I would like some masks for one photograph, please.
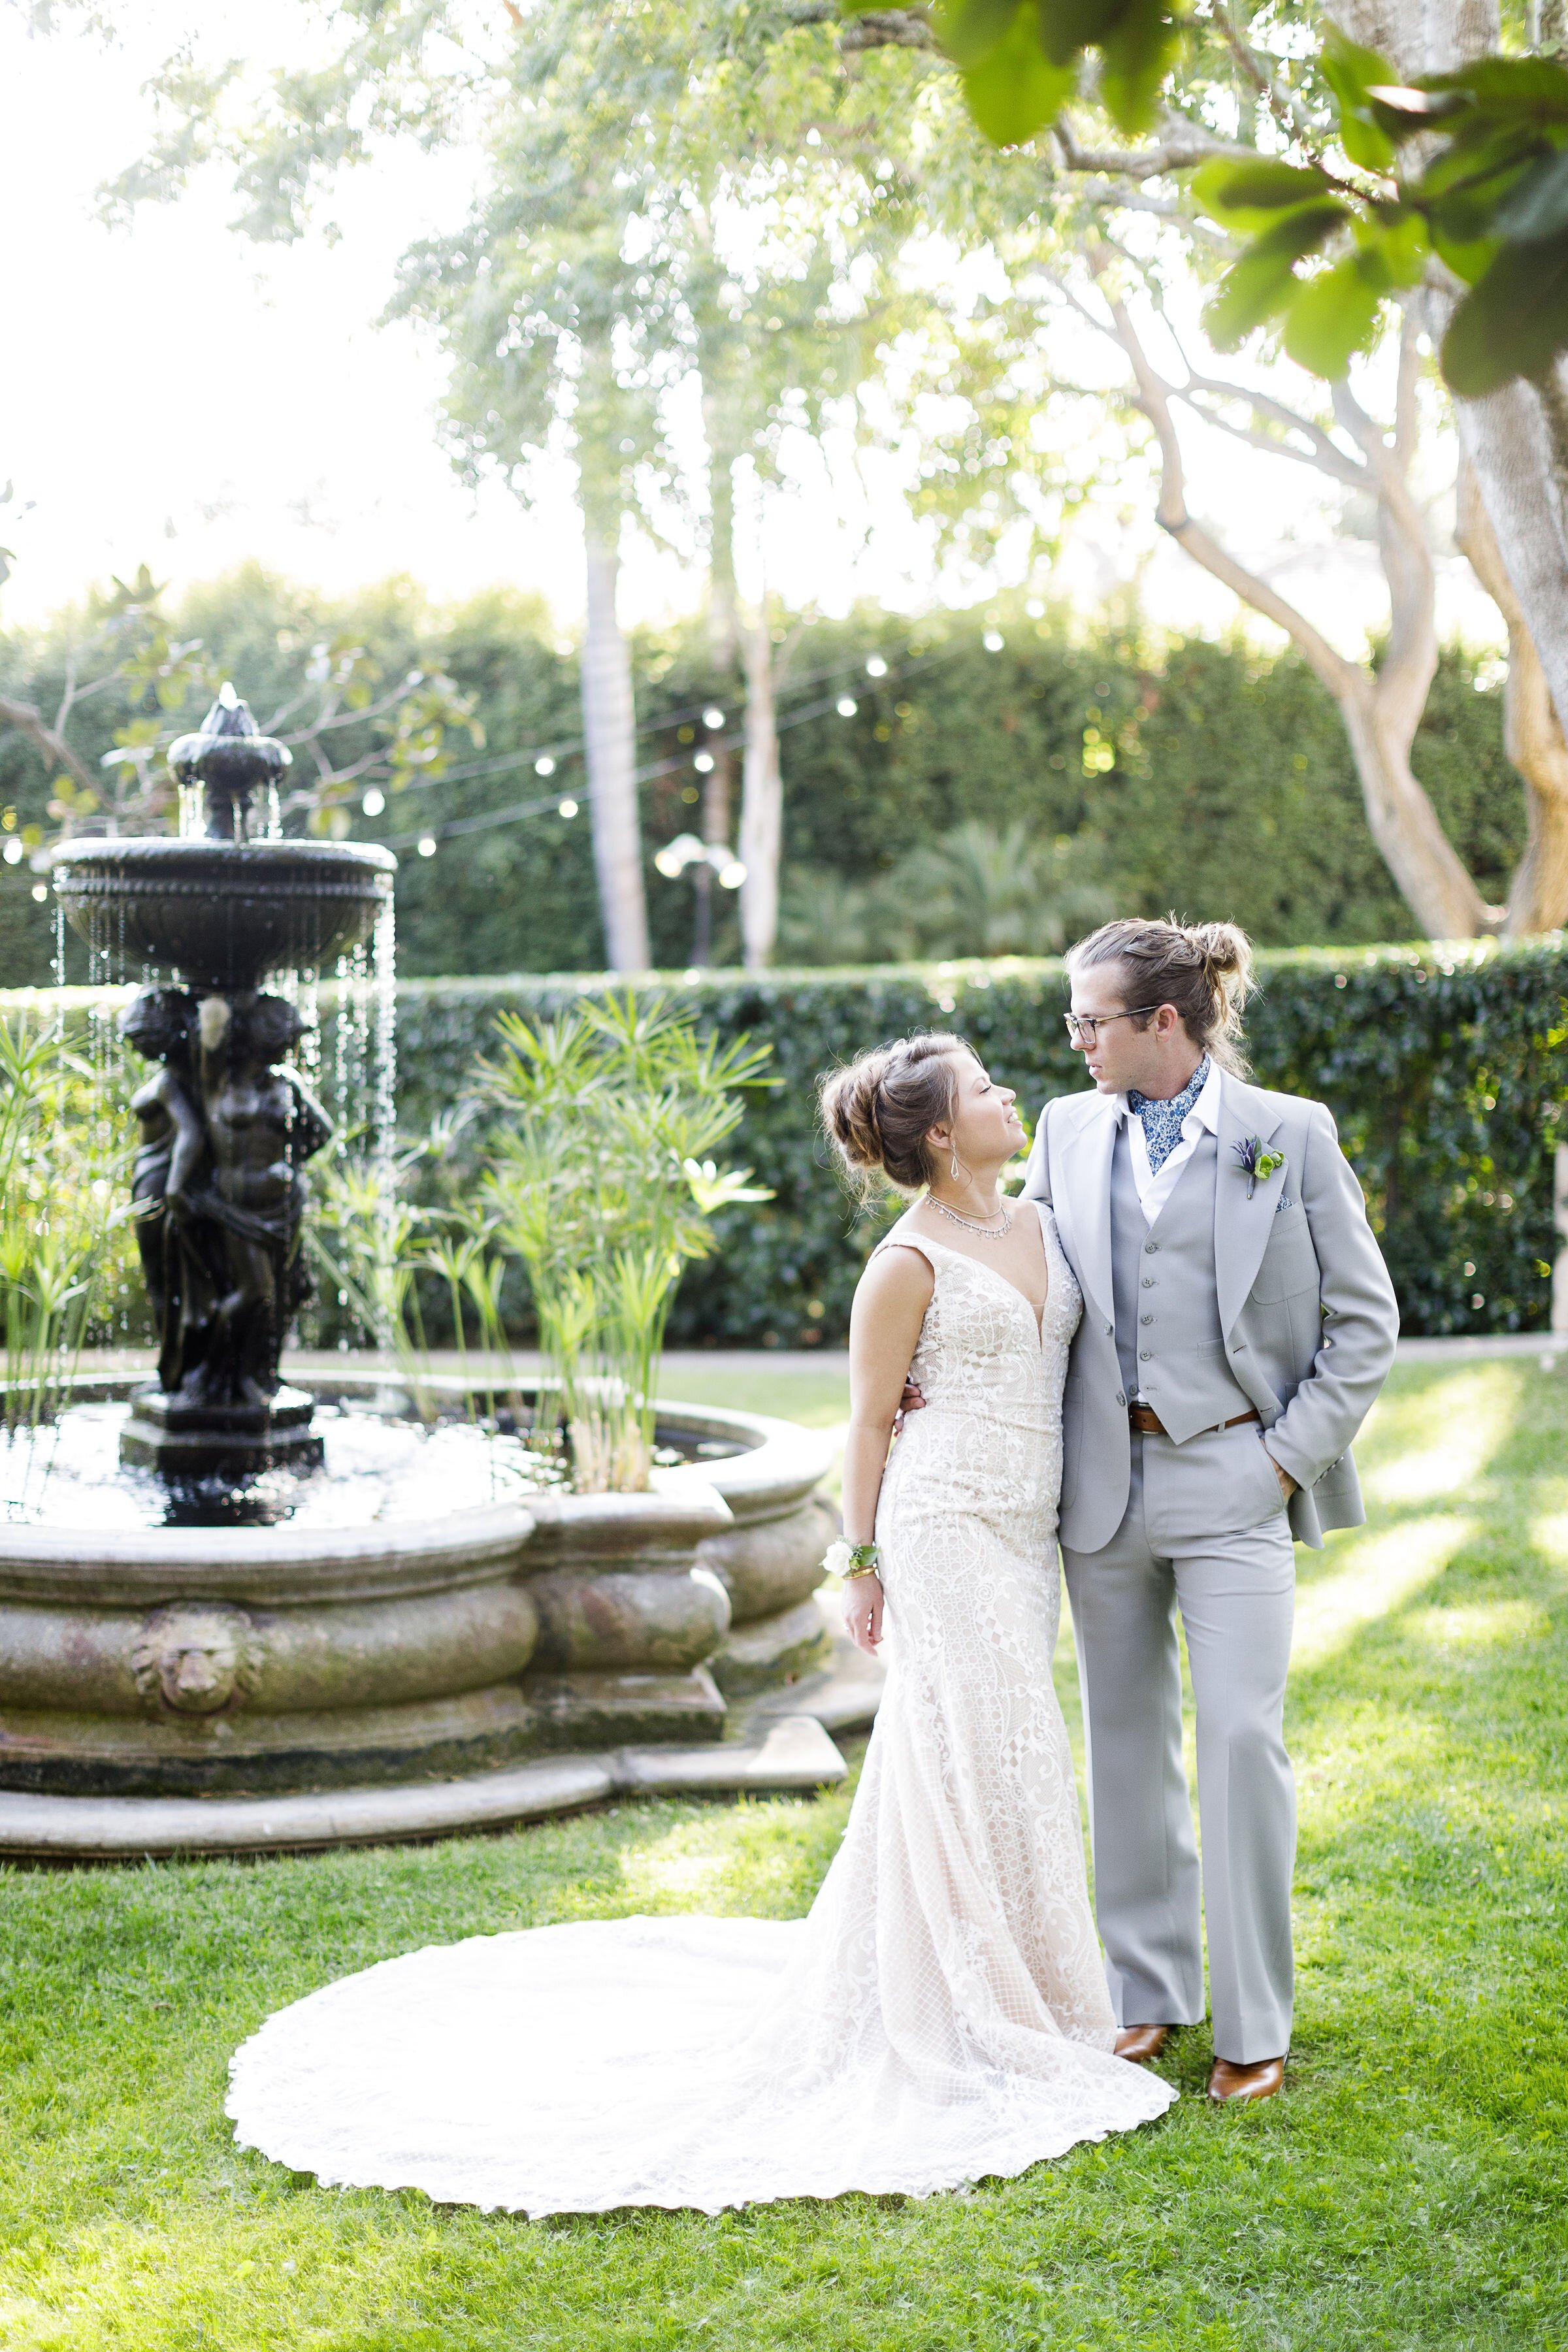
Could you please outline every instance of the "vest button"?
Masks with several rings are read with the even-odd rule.
[[[1124,1406],[1126,1402],[1126,1398],[1123,1391],[1117,1391],[1115,1401],[1118,1406]]]
[[[1147,1350],[1140,1351],[1140,1360],[1146,1361],[1152,1360],[1152,1351]]]
[[[1153,1277],[1143,1277],[1142,1281],[1142,1286],[1146,1287],[1150,1287],[1156,1286],[1155,1282]]]
[[[1159,1245],[1152,1241],[1144,1244],[1145,1254],[1154,1254],[1157,1250]]]
[[[1140,1318],[1142,1324],[1146,1326],[1152,1324],[1154,1319],[1153,1316],[1150,1314],[1145,1314]]]

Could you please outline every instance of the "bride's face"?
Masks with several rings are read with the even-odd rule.
[[[950,1122],[931,1129],[928,1139],[939,1157],[955,1154],[962,1166],[973,1170],[1000,1166],[1014,1158],[1026,1140],[1024,1128],[1016,1112],[1016,1091],[997,1084],[975,1057],[964,1053],[947,1057],[954,1076],[954,1099]]]

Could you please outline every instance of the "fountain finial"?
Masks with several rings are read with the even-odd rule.
[[[258,786],[274,782],[291,763],[291,753],[283,742],[261,733],[247,703],[237,696],[231,681],[225,680],[199,730],[175,740],[168,753],[169,769],[182,786],[201,786],[206,838],[240,842],[254,836],[250,797]]]

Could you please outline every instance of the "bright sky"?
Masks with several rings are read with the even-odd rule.
[[[221,178],[204,179],[179,205],[144,208],[129,232],[107,230],[94,216],[94,192],[145,145],[151,114],[140,87],[195,16],[188,0],[139,0],[118,47],[67,36],[34,40],[0,0],[0,73],[7,130],[0,162],[0,215],[7,219],[5,365],[0,371],[0,479],[16,483],[0,532],[17,558],[0,615],[25,621],[141,562],[178,585],[249,559],[328,590],[406,571],[443,601],[496,582],[542,592],[568,630],[581,609],[581,567],[569,473],[531,513],[494,485],[475,496],[458,481],[438,443],[439,356],[408,327],[377,328],[397,255],[413,238],[461,218],[473,158],[395,152],[342,181],[331,206],[342,237],[265,249],[243,243],[226,226],[234,206]],[[1352,651],[1380,602],[1371,548],[1334,542],[1315,478],[1194,433],[1189,502]],[[859,594],[907,610],[933,593],[922,549],[890,490],[866,499],[818,471],[771,525],[769,576],[787,600],[840,612]],[[1053,588],[1085,611],[1134,578],[1152,618],[1193,631],[1226,628],[1237,608],[1158,532],[1143,499],[1102,504],[1079,524]],[[699,588],[671,558],[645,543],[628,545],[622,612],[628,623],[690,605]],[[211,1],[202,13],[213,46],[286,40],[292,0]],[[1453,557],[1444,562],[1443,625],[1479,642],[1500,638],[1496,614]]]

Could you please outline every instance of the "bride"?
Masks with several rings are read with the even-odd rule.
[[[330,2185],[421,2189],[435,2200],[542,2214],[646,2205],[707,2210],[851,2190],[921,2195],[1026,2167],[1158,2116],[1175,2095],[1163,2080],[1114,2055],[1116,2032],[1089,1907],[1074,1773],[1050,1671],[1059,1609],[1056,1541],[1065,1360],[1082,1305],[1045,1205],[1005,1203],[998,1180],[1024,1139],[1013,1101],[956,1035],[929,1032],[865,1055],[823,1086],[824,1122],[851,1173],[918,1197],[873,1253],[856,1294],[850,1335],[851,1419],[845,1465],[845,1617],[854,1639],[889,1656],[884,1696],[843,1842],[806,1919],[788,1922],[686,1916],[580,1922],[428,1948],[329,1986],[268,2020],[235,2057],[228,2109],[240,2142]],[[900,1395],[911,1369],[927,1402],[888,1455]]]

